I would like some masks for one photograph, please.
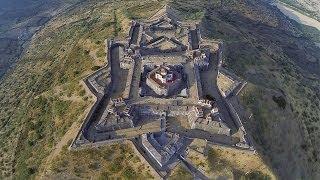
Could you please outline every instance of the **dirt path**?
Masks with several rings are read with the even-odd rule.
[[[68,144],[69,141],[73,139],[76,135],[79,129],[80,124],[78,123],[80,122],[74,122],[71,126],[70,128],[62,138],[60,142],[54,147],[54,149],[49,155],[46,159],[43,165],[41,166],[39,174],[35,179],[45,179],[45,175],[47,174],[48,168],[51,162],[61,151],[64,146]]]
[[[80,128],[81,124],[80,122],[76,120],[71,126],[61,139],[56,145],[53,150],[47,157],[44,161],[45,162],[41,165],[39,173],[36,177],[35,179],[46,179],[46,175],[48,172],[50,164],[55,157],[57,157],[62,150],[63,147],[68,144],[69,141],[76,137],[77,134]],[[86,95],[90,95],[88,96],[94,97],[94,98],[96,102],[96,98],[83,82],[82,80],[80,83],[86,90]],[[92,107],[94,103],[92,101],[92,104],[85,109],[84,114],[86,116],[80,116],[82,117],[86,117]],[[79,100],[78,98],[70,98],[72,99],[76,102],[80,101]]]

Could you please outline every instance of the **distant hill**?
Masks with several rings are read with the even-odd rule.
[[[34,34],[37,31],[47,22],[54,16],[59,13],[61,9],[65,8],[78,1],[79,0],[62,1],[64,0],[35,0],[31,1],[19,0],[0,0],[0,79],[11,66],[15,64],[15,63],[27,45],[30,39]]]
[[[317,20],[320,21],[320,1],[318,0],[279,0],[279,1],[289,5],[293,7],[297,10],[304,13],[305,14],[307,14]]]

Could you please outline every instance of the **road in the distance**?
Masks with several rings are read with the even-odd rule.
[[[320,30],[320,22],[299,12],[293,9],[292,9],[284,4],[282,3],[277,3],[279,2],[273,4],[284,14],[291,19],[292,19],[301,24],[302,24],[313,27],[318,28],[316,29]]]

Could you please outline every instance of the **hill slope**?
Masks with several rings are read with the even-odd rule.
[[[128,32],[122,31],[129,22],[126,9],[131,8],[131,16],[139,17],[150,16],[157,8],[161,8],[160,2],[155,3],[127,1],[125,7],[122,2],[98,1],[84,2],[69,9],[52,20],[40,31],[33,38],[30,47],[12,72],[6,75],[0,83],[0,114],[1,119],[0,124],[1,129],[0,138],[0,157],[1,177],[13,176],[24,179],[35,176],[39,171],[46,158],[74,122],[78,126],[84,118],[87,108],[93,103],[93,98],[88,94],[80,83],[82,79],[105,63],[104,44],[104,40],[115,36],[124,37]],[[142,3],[142,8],[153,7],[149,12],[139,11]]]
[[[212,5],[209,13],[203,21],[203,28],[209,37],[220,38],[225,41],[226,54],[225,58],[226,62],[225,66],[247,80],[249,84],[242,93],[240,101],[246,106],[248,117],[253,113],[252,117],[248,119],[245,126],[249,129],[255,140],[258,150],[272,166],[280,177],[284,179],[307,179],[319,177],[319,149],[320,145],[319,136],[320,119],[319,102],[320,69],[319,65],[320,55],[319,50],[308,36],[300,25],[288,19],[274,7],[262,2],[244,1],[229,1],[222,4],[217,3]]]
[[[80,0],[71,0],[67,1],[61,0],[36,0],[32,1],[14,0],[8,1],[0,0],[0,66],[0,79],[9,68],[13,66],[20,57],[24,50],[28,45],[28,43],[33,35],[45,24],[52,18],[58,15],[62,11],[67,9],[78,2]]]

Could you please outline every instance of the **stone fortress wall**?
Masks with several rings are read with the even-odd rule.
[[[202,96],[203,97],[202,87],[200,75],[199,68],[198,66],[195,66],[193,67],[196,81],[195,81],[197,89],[197,97],[199,100]]]
[[[148,151],[148,155],[155,159],[157,163],[160,167],[162,167],[168,163],[170,159],[183,145],[181,142],[181,140],[178,134],[172,134],[171,137],[170,141],[164,145],[162,145],[155,139],[154,134],[145,134],[143,135],[142,136],[142,144],[147,151]]]
[[[214,121],[213,122],[211,118],[207,117],[206,118],[202,118],[202,119],[197,121],[197,119],[193,117],[194,121],[192,123],[191,127],[197,129],[202,129],[206,131],[209,131],[214,132],[220,134],[229,134],[230,130],[227,127],[221,126],[221,122]],[[124,92],[124,99],[129,98],[130,90],[129,82],[131,82],[133,73],[134,61],[128,66],[123,68],[126,69],[129,67],[129,74],[127,78],[126,90]],[[202,88],[200,76],[199,72],[200,70],[199,66],[194,66],[194,73],[196,77],[196,79],[195,83],[197,83],[198,97],[199,100],[201,96],[202,97]],[[226,102],[231,110],[233,116],[237,123],[236,124],[243,129],[245,129],[243,127],[240,119],[236,112],[230,103]],[[176,115],[181,114],[185,114],[185,112],[180,110],[178,111],[169,111],[171,115],[172,114]],[[240,145],[238,146],[242,146],[244,145]],[[170,109],[170,107],[167,108]],[[189,111],[188,114],[190,113]],[[112,128],[115,129],[117,128]]]
[[[168,37],[152,34],[153,30],[147,27],[154,24],[161,30],[170,30],[176,26],[180,27],[185,26],[174,17],[170,18],[170,9],[166,8],[166,16],[160,15],[156,17],[158,20],[151,20],[143,23],[132,21],[132,25],[129,33],[128,42],[111,41],[106,41],[107,60],[110,61],[111,57],[110,48],[120,44],[123,49],[123,54],[119,51],[119,61],[120,69],[128,72],[127,75],[125,85],[121,85],[121,93],[117,92],[111,97],[110,95],[115,88],[113,86],[116,82],[111,78],[107,85],[99,84],[97,79],[103,75],[112,72],[111,65],[94,73],[88,78],[87,85],[97,97],[97,101],[84,122],[77,136],[70,146],[70,149],[75,149],[87,147],[93,147],[120,142],[130,139],[135,145],[140,152],[146,151],[143,156],[155,162],[160,168],[167,168],[171,158],[173,158],[183,151],[186,142],[184,138],[200,138],[210,143],[222,142],[231,147],[245,150],[254,151],[250,137],[246,132],[240,118],[232,104],[228,100],[228,96],[232,96],[238,93],[244,87],[245,81],[241,83],[226,94],[221,93],[222,99],[231,115],[234,122],[239,130],[240,143],[230,140],[235,136],[231,132],[231,128],[224,122],[224,111],[220,111],[216,103],[203,99],[203,86],[200,74],[208,69],[213,51],[205,46],[205,40],[201,38],[200,28],[196,25],[188,25],[185,35],[183,40],[178,37]],[[161,65],[168,62],[173,64],[169,65],[183,66],[183,72],[185,73],[187,81],[181,83],[188,83],[186,90],[188,94],[187,98],[171,97],[167,99],[152,97],[141,97],[137,96],[135,90],[140,90],[141,71],[145,65]],[[176,117],[184,117],[189,126],[190,131],[201,134],[205,131],[204,135],[195,137],[180,132],[169,132],[174,134],[169,137],[167,129],[170,129],[169,122]],[[129,136],[124,135],[116,136],[120,130],[139,131],[150,122],[158,122],[157,131],[142,131],[137,134]],[[220,42],[218,45],[217,55],[218,59],[218,72],[224,72],[229,78],[238,79],[221,67],[223,57],[222,50],[224,45]],[[216,137],[229,139],[223,141],[212,139],[205,135]],[[95,114],[94,109],[99,109],[100,115]],[[175,91],[176,87],[173,87],[167,91]],[[186,45],[182,43],[186,38],[188,40]],[[91,133],[91,139],[87,138],[89,133]],[[147,81],[147,85],[154,86]],[[99,108],[99,106],[107,106],[104,108]],[[182,137],[176,136],[180,133]],[[145,42],[141,41],[145,37]],[[100,137],[95,140],[95,136]],[[169,43],[164,46],[163,43]],[[158,92],[166,94],[167,92]],[[154,167],[153,163],[150,164]]]
[[[254,149],[251,136],[247,133],[243,125],[240,117],[235,109],[232,104],[232,103],[229,102],[227,98],[223,98],[223,99],[227,105],[230,111],[231,116],[232,116],[235,123],[240,132],[239,133],[241,137],[240,138],[240,142],[236,144],[236,147],[249,150],[250,151],[254,151],[255,153],[255,149]],[[218,74],[220,71],[222,72],[229,75],[230,77],[239,81],[240,83],[236,86],[240,86],[240,87],[236,93],[232,95],[237,95],[245,86],[248,83],[242,80],[237,76],[228,71],[223,68],[222,69],[223,57],[223,42],[220,42],[219,44],[217,53],[218,57]],[[219,91],[221,94],[221,96],[226,97],[226,95],[220,91]],[[235,87],[233,90],[234,90],[237,88]],[[228,93],[231,94],[232,92]]]
[[[101,105],[101,101],[105,95],[106,92],[110,91],[110,87],[112,86],[112,82],[111,81],[108,87],[107,85],[108,88],[103,91],[97,91],[93,84],[88,80],[92,75],[98,72],[98,71],[93,73],[86,78],[85,77],[84,82],[90,90],[96,97],[96,101],[90,110],[82,124],[81,123],[80,129],[76,136],[70,145],[69,148],[74,150],[87,144],[91,144],[91,142],[86,139],[84,135],[86,130],[87,130],[89,124],[94,116],[95,110]],[[108,68],[108,72],[111,72],[110,59],[110,48],[112,44],[112,42],[106,39],[104,42],[105,44],[106,62],[110,62],[104,67],[102,68]]]
[[[186,116],[186,119],[190,125],[191,129],[198,129],[210,132],[214,134],[221,134],[230,136],[231,131],[229,127],[225,124],[221,118],[218,110],[216,107],[208,106],[201,106],[200,104],[197,106],[192,105],[190,106],[179,106],[169,105],[165,106],[149,105],[142,105],[138,108],[142,116],[165,116],[169,117]],[[210,112],[205,114],[204,115],[204,111]]]
[[[105,67],[103,68],[89,76],[87,79],[97,93],[102,94],[104,94],[106,90],[106,86],[107,88],[111,82],[110,71],[111,71],[110,67]],[[99,77],[102,77],[105,76],[106,80],[103,84],[103,82],[99,82]]]
[[[135,63],[134,59],[129,66],[128,76],[127,77],[125,89],[123,93],[123,98],[125,99],[129,99],[130,92],[131,88],[131,83],[133,78]]]

